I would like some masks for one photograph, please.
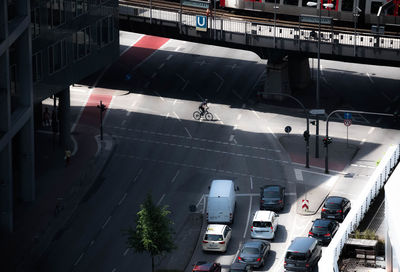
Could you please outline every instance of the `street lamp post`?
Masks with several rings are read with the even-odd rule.
[[[357,31],[356,33],[357,28],[357,24],[358,18],[360,14],[358,14],[362,11],[359,7],[355,7],[353,15],[354,17],[354,56],[358,55],[356,53],[356,43]]]
[[[279,6],[275,5],[277,4],[276,0],[275,0],[273,10],[274,8],[274,49],[276,46],[276,10],[279,9]]]
[[[326,125],[326,138],[324,139],[329,139],[328,136],[329,118],[334,114],[339,112],[346,113],[366,114],[371,115],[387,116],[396,118],[399,115],[395,114],[382,113],[368,112],[361,111],[347,110],[334,110],[327,116]],[[328,164],[328,145],[330,144],[325,144],[325,173],[327,174],[329,173]]]
[[[319,96],[320,88],[320,51],[321,29],[321,0],[319,0],[317,4],[317,2],[307,2],[307,6],[314,7],[312,6],[316,6],[319,10],[318,31],[318,42],[317,59],[318,57],[317,66],[317,76],[316,97],[316,109],[320,109],[320,100]],[[315,156],[317,158],[319,158],[319,117],[317,114],[316,119],[316,137]],[[324,4],[322,5],[326,8],[332,8],[334,4]]]

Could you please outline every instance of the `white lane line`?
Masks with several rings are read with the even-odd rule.
[[[253,190],[253,181],[252,176],[250,176],[250,180],[251,190]]]
[[[78,144],[74,136],[75,135],[71,135],[71,139],[73,143],[73,150],[71,156],[75,156],[76,152],[77,154],[78,148]]]
[[[388,102],[392,101],[392,100],[386,93],[382,91],[381,93],[387,101],[390,101]]]
[[[362,138],[362,142],[361,140],[360,145],[363,145],[365,143],[366,139],[365,137],[363,140]]]
[[[216,91],[217,92],[219,92],[221,88],[224,83],[224,80],[218,73],[214,72],[214,73],[221,81],[221,82]]]
[[[157,68],[159,69],[162,69],[164,67],[165,63],[164,63],[160,64],[161,65]]]
[[[240,120],[242,116],[240,113],[237,117],[237,120]]]
[[[112,272],[115,272],[116,270],[116,268],[113,268]]]
[[[192,138],[192,136],[189,131],[185,126],[184,128],[189,136],[189,138]]]
[[[275,135],[270,127],[267,127],[268,130],[273,137],[277,140],[278,140],[277,136]]]
[[[131,109],[136,105],[137,101],[134,101],[131,106],[130,109]],[[126,114],[126,116],[129,116],[131,114],[131,110],[128,110]]]
[[[237,125],[236,123],[233,127],[233,130],[236,130],[237,129]]]
[[[250,196],[249,206],[247,220],[245,226],[244,234],[243,235],[243,240],[246,236],[247,230],[249,223],[248,225],[250,218],[251,211],[252,205],[252,196]]]
[[[198,207],[204,198],[205,197],[204,193],[196,205],[196,207]]]
[[[180,173],[180,169],[179,171],[178,169],[174,177],[172,178],[171,183],[175,183],[174,182],[179,174]]]
[[[298,169],[294,169],[295,173],[296,179],[300,181],[304,181],[303,180],[302,170]]]
[[[71,130],[69,131],[74,132],[75,128],[79,121],[84,109],[85,109],[87,103],[90,97],[93,90],[94,89],[90,89],[84,103],[83,104],[80,108],[79,112],[76,119],[75,118],[75,122],[72,124],[71,129]]]
[[[259,120],[260,118],[260,117],[256,111],[252,110],[253,114],[255,114],[255,115]]]
[[[167,113],[165,117],[167,119],[169,117],[170,113]]]
[[[74,264],[75,267],[80,261],[83,257],[84,255],[84,253],[82,253]]]
[[[371,134],[375,129],[375,127],[371,127],[368,132],[368,134]]]
[[[126,120],[124,120],[121,122],[121,126],[124,126],[126,122]]]
[[[177,99],[175,99],[173,103],[173,105],[175,105],[177,101]]]
[[[374,82],[371,77],[369,73],[366,73],[371,83],[374,84]]]
[[[92,240],[89,245],[90,248],[95,242],[95,240]]]
[[[183,82],[187,82],[186,81],[183,77],[176,73],[176,76],[180,78]]]
[[[169,56],[165,59],[167,60],[170,60],[171,59],[173,55],[169,54],[171,55],[167,55]]]
[[[177,47],[174,51],[176,52],[180,50],[181,47]]]
[[[214,114],[215,116],[220,123],[221,121],[221,124],[225,124],[223,122],[215,112]]]
[[[232,141],[234,139],[234,135],[230,135],[229,141]]]
[[[186,81],[184,85],[181,90],[183,91],[187,86],[189,83],[189,81]]]
[[[157,73],[153,73],[151,77],[152,78],[156,77],[157,75]]]
[[[106,225],[107,225],[111,218],[111,216],[109,216],[104,224],[103,223],[102,229],[104,229]]]
[[[165,192],[157,203],[157,206],[159,206],[164,198],[165,196]]]
[[[236,146],[237,144],[237,142],[235,138],[234,137],[233,141]]]
[[[127,193],[125,193],[119,202],[118,205],[121,205],[122,203],[125,199],[127,195]]]
[[[173,113],[176,117],[178,120],[179,121],[181,122],[181,120],[178,115],[174,112]]]
[[[376,122],[378,125],[380,123],[382,118],[379,118]]]
[[[159,98],[163,101],[165,101],[165,99],[156,91],[153,92],[158,96],[159,96]]]
[[[123,256],[126,256],[130,249],[131,248],[128,248],[124,251]]]
[[[151,82],[149,81],[148,80],[144,86],[146,88],[148,88],[150,86]]]

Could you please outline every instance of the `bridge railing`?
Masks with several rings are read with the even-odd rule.
[[[246,21],[229,18],[211,16],[208,19],[208,28],[214,30],[235,33],[240,33],[259,36],[270,37],[275,37],[281,39],[287,39],[300,41],[314,42],[318,42],[318,33],[315,29],[299,25],[293,25],[293,27],[277,25],[275,33],[273,23],[263,23]],[[329,31],[323,29],[321,32],[321,44],[329,44],[346,45],[360,47],[376,47],[393,50],[400,50],[400,37],[384,35],[377,36],[373,34],[359,33],[355,34],[350,31],[338,31],[333,29]],[[180,10],[171,10],[157,9],[153,8],[151,12],[151,18],[172,22],[180,23]],[[146,18],[150,18],[150,7],[144,7],[120,4],[120,14],[125,15]],[[190,13],[184,12],[182,15],[182,25],[196,27],[196,13]],[[356,43],[353,42],[355,37]]]
[[[339,272],[338,266],[337,262],[344,245],[348,238],[349,234],[356,229],[367,211],[372,201],[379,192],[379,191],[383,186],[399,159],[400,145],[399,145],[389,147],[389,148],[372,175],[365,184],[365,185],[357,200],[352,203],[352,207],[350,211],[343,222],[342,222],[338,231],[333,238],[328,247],[323,250],[322,256],[319,262],[319,271],[332,271]]]

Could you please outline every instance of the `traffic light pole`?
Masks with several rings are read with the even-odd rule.
[[[328,140],[329,139],[328,135],[329,119],[331,116],[332,115],[339,112],[346,113],[351,113],[362,114],[373,115],[386,116],[393,117],[397,117],[397,114],[378,113],[374,112],[355,111],[353,110],[334,110],[327,116],[326,125],[326,138],[324,139]],[[328,150],[329,143],[324,143],[325,149],[325,173],[327,174],[329,173],[328,164]]]
[[[307,111],[304,105],[296,98],[288,94],[280,93],[268,93],[268,95],[276,95],[285,96],[290,98],[296,101],[303,109],[306,116],[306,132],[305,130],[303,134],[306,144],[306,163],[305,167],[308,168],[309,168],[309,139],[310,135],[309,130],[309,116]]]

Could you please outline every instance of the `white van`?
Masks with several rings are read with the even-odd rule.
[[[234,184],[232,180],[213,180],[211,184],[210,192],[208,197],[207,204],[207,223],[232,223],[234,214],[236,198]]]
[[[260,210],[255,213],[251,224],[250,229],[251,238],[262,239],[274,239],[275,235],[275,232],[278,226],[278,220],[277,215],[275,212],[263,210]]]

